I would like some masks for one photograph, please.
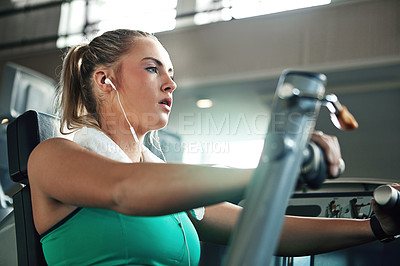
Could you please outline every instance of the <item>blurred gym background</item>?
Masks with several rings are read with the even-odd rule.
[[[107,30],[118,28],[140,29],[154,33],[169,52],[174,65],[178,87],[174,94],[174,105],[168,126],[160,132],[161,144],[168,161],[201,164],[218,164],[232,167],[253,168],[257,166],[270,116],[270,107],[279,76],[286,69],[304,70],[325,73],[328,78],[327,92],[337,94],[342,104],[346,105],[360,123],[360,129],[350,132],[341,132],[332,125],[327,110],[321,110],[316,129],[338,136],[346,164],[346,170],[342,177],[320,191],[368,191],[370,185],[400,181],[399,147],[400,141],[397,135],[400,129],[400,0],[314,0],[310,1],[214,0],[156,0],[146,1],[112,0],[1,0],[0,5],[0,179],[2,191],[0,220],[12,211],[11,198],[19,186],[9,180],[5,129],[11,120],[29,108],[52,113],[54,89],[59,79],[63,55],[71,45],[85,42]]]

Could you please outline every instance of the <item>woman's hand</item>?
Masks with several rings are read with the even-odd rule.
[[[337,177],[340,173],[341,169],[344,165],[344,162],[341,156],[340,146],[337,137],[324,134],[322,131],[314,131],[311,136],[311,141],[315,142],[319,147],[321,147],[325,154],[329,169],[329,174],[333,177]]]
[[[372,207],[376,217],[385,233],[392,236],[399,235],[400,233],[400,214],[397,213],[397,214],[390,211],[386,210],[376,203],[374,199],[372,199]],[[391,186],[396,189],[400,191],[400,185],[398,184],[392,184]]]

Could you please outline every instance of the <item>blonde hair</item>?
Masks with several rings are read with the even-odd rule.
[[[146,32],[123,29],[117,29],[119,30],[109,31],[95,38],[88,44],[77,45],[71,48],[64,59],[60,82],[57,91],[57,97],[58,111],[60,118],[61,126],[60,130],[62,134],[68,134],[83,127],[90,127],[100,129],[99,118],[100,107],[99,100],[95,95],[92,89],[92,77],[95,70],[100,67],[108,67],[114,69],[118,74],[119,62],[121,57],[128,53],[136,41],[142,38],[157,38],[153,35]]]

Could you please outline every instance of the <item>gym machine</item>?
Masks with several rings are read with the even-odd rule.
[[[314,188],[319,187],[326,178],[335,178],[328,175],[322,152],[319,147],[309,142],[310,136],[313,131],[321,106],[326,106],[331,114],[331,119],[335,126],[342,130],[351,130],[358,127],[358,123],[345,106],[341,105],[335,94],[325,95],[325,88],[327,79],[325,75],[318,73],[299,71],[285,71],[279,79],[272,106],[272,114],[258,166],[255,170],[246,193],[244,209],[234,232],[225,263],[230,266],[245,265],[260,266],[268,265],[276,249],[283,224],[286,206],[298,182],[304,182]]]

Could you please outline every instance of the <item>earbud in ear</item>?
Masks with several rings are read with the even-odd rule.
[[[106,78],[105,80],[105,84],[107,84],[111,85],[113,89],[117,91],[116,87],[114,85],[109,78]]]
[[[139,148],[140,160],[143,161],[142,156],[141,150],[140,143],[134,129],[130,123],[128,119],[124,109],[121,103],[119,93],[115,86],[114,85],[109,78],[106,78],[104,81],[104,83],[112,86],[112,87],[116,92],[118,100],[118,102],[124,115],[125,119],[128,124],[130,128],[130,130],[135,141],[135,142],[139,144]]]

